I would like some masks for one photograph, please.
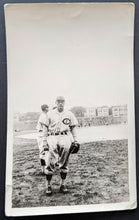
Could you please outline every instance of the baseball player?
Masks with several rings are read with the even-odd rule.
[[[41,167],[42,173],[46,172],[45,171],[46,162],[47,158],[47,149],[48,151],[47,147],[46,140],[46,135],[47,131],[46,124],[48,124],[47,119],[48,121],[47,117],[47,113],[49,108],[48,105],[44,104],[41,107],[42,112],[38,120],[37,126],[38,136],[37,138],[39,150],[39,155]]]
[[[46,128],[48,125],[48,129],[47,140],[49,150],[48,151],[48,159],[45,170],[47,183],[47,187],[46,194],[51,196],[52,192],[51,183],[52,176],[54,173],[56,167],[60,170],[61,182],[60,188],[60,192],[64,193],[68,193],[66,186],[65,187],[65,182],[68,170],[68,165],[69,151],[70,147],[73,142],[77,142],[76,127],[78,123],[77,124],[77,120],[71,111],[64,110],[65,101],[64,97],[60,96],[56,98],[56,102],[57,108],[51,111],[49,111],[47,115],[48,119],[48,124],[46,124]]]

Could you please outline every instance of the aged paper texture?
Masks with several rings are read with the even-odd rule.
[[[8,116],[7,139],[6,180],[6,194],[5,211],[7,216],[42,215],[64,213],[97,212],[102,211],[136,209],[136,179],[135,156],[135,129],[134,96],[133,49],[134,25],[134,3],[38,3],[36,4],[5,4],[5,12],[7,55],[8,93]],[[76,148],[80,146],[79,151],[73,154],[71,147],[72,142]]]

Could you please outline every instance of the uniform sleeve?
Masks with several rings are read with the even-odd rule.
[[[38,120],[37,127],[36,127],[38,131],[41,130],[43,130],[43,126],[46,126],[47,128],[48,124],[48,118],[46,114],[41,114]]]
[[[40,124],[38,120],[36,128],[38,132],[39,131],[42,129]]]
[[[39,118],[39,122],[41,125],[45,125],[47,128],[48,124],[48,116],[45,114],[41,115],[41,117]]]
[[[39,115],[39,117],[36,128],[38,131],[42,130],[41,124],[39,123],[40,117]]]
[[[76,118],[72,112],[70,112],[71,116],[70,115],[71,122],[70,126],[77,126],[78,124],[78,122]]]

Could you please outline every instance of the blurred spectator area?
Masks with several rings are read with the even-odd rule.
[[[14,116],[14,131],[16,132],[26,130],[35,130],[36,128],[37,123],[40,113],[36,112],[28,112],[26,113],[15,113]]]
[[[127,105],[118,105],[120,106],[115,106],[107,107],[109,106],[93,107],[87,107],[87,108],[80,106],[76,106],[70,109],[74,114],[76,117],[78,121],[78,127],[93,126],[98,126],[116,124],[127,123]],[[14,124],[14,131],[16,132],[26,130],[35,130],[40,113],[38,112],[37,112],[17,113],[19,112],[15,113],[13,118]]]

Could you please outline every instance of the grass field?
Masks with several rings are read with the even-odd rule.
[[[13,169],[13,182],[12,205],[14,207],[30,207],[51,206],[74,205],[96,204],[107,203],[125,202],[129,200],[128,177],[128,144],[127,140],[115,140],[94,142],[80,145],[82,146],[78,154],[70,156],[69,167],[69,173],[67,179],[67,186],[69,193],[65,195],[59,193],[59,184],[60,180],[59,173],[57,173],[53,176],[52,185],[54,192],[51,197],[47,197],[45,193],[46,189],[45,182],[45,176],[41,174],[39,161],[38,148],[36,140],[31,140],[15,138],[14,142]]]

